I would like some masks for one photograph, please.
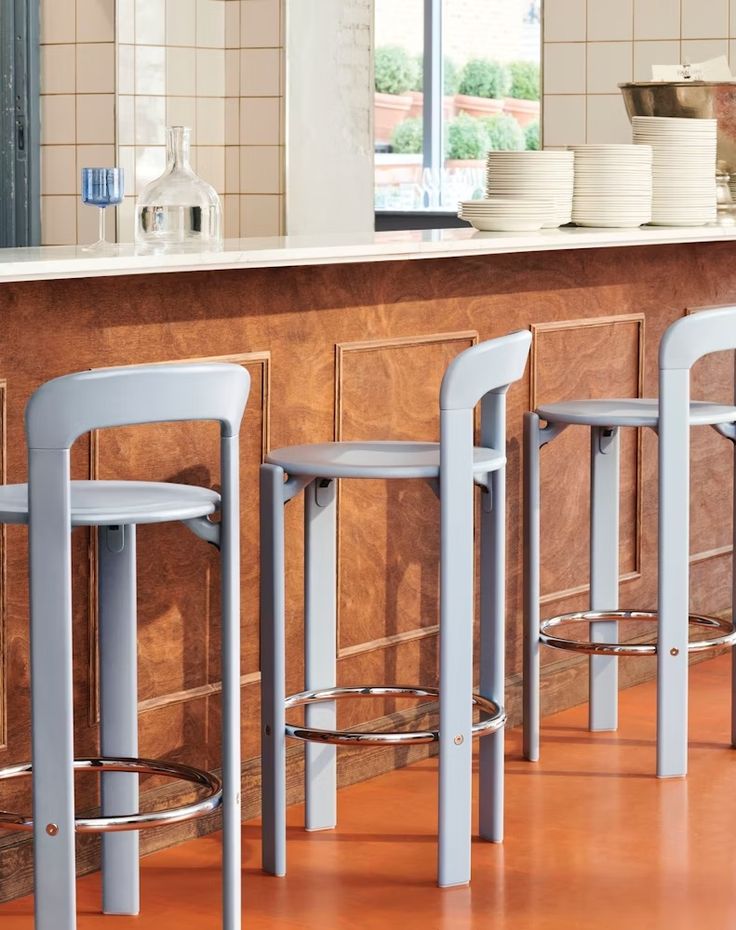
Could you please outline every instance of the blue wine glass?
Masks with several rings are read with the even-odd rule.
[[[124,196],[124,177],[123,170],[119,168],[82,168],[81,178],[82,198],[83,203],[99,207],[99,237],[96,243],[85,247],[84,251],[108,251],[113,245],[106,240],[105,229],[105,210],[108,206],[120,204]]]

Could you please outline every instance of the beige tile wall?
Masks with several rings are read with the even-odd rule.
[[[96,210],[82,206],[80,200],[80,167],[87,165],[115,165],[114,95],[115,91],[115,53],[114,0],[41,0],[41,103],[42,241],[46,244],[69,244],[96,239],[97,223]]]
[[[132,238],[135,195],[165,168],[165,125],[183,124],[192,127],[192,163],[195,170],[216,188],[223,200],[226,237],[273,235],[281,233],[283,212],[282,51],[281,0],[118,0],[118,34],[132,40],[118,44],[118,133],[120,162],[134,182],[120,212],[120,236],[123,241]]]
[[[282,0],[242,0],[239,4],[239,25],[228,30],[227,55],[227,78],[233,93],[227,98],[226,133],[226,182],[231,181],[226,198],[226,229],[242,236],[261,236],[282,233],[284,226],[284,37]]]
[[[162,172],[165,165],[165,126],[185,124],[193,129],[192,166],[217,189],[223,199],[226,237],[276,235],[283,229],[283,34],[281,0],[116,0],[42,0],[42,239],[47,245],[91,241],[96,235],[96,211],[79,204],[79,169],[86,164],[118,164],[125,169],[127,197],[117,212],[118,240],[132,240],[135,198],[145,184]]]
[[[732,69],[736,71],[736,0],[544,0],[544,84],[543,113],[545,145],[630,141],[631,131],[617,83],[631,80],[650,80],[652,64],[673,64],[686,60],[697,61],[723,54],[729,56]]]

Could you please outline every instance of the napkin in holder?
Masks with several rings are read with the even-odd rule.
[[[671,82],[694,81],[724,82],[732,81],[733,77],[726,56],[721,56],[699,63],[687,63],[679,65],[652,65],[652,82]]]

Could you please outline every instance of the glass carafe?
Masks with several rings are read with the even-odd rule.
[[[167,130],[167,166],[163,174],[148,184],[139,196],[136,207],[135,243],[142,249],[150,252],[216,250],[222,247],[222,211],[219,196],[213,187],[196,175],[189,162],[191,129],[175,125]]]

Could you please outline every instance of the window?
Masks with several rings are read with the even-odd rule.
[[[376,0],[375,43],[375,207],[378,212],[428,211],[455,212],[458,200],[484,196],[485,157],[488,150],[539,148],[540,0]]]

